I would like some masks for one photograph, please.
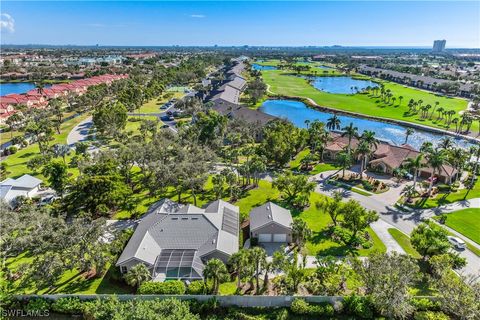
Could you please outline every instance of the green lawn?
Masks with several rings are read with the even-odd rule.
[[[40,154],[39,148],[37,143],[36,143],[20,150],[16,153],[7,157],[3,162],[7,165],[8,177],[17,177],[27,173],[38,177],[43,178],[42,174],[33,172],[27,168],[26,163],[32,158]],[[89,114],[84,114],[75,118],[65,122],[61,126],[61,134],[54,134],[54,140],[50,144],[52,145],[57,143],[66,144],[67,137],[69,132],[79,123],[89,116]],[[70,159],[72,155],[67,157],[67,164],[69,159]],[[73,171],[71,172],[75,174]]]
[[[127,123],[124,129],[124,132],[131,134],[135,134],[134,135],[139,133],[139,129],[142,123],[142,120],[155,120],[159,122],[160,124],[160,120],[155,116],[129,116],[127,120]]]
[[[107,272],[101,276],[96,278],[86,279],[83,274],[75,270],[66,271],[56,283],[54,291],[46,288],[37,288],[34,282],[29,282],[24,285],[16,289],[16,293],[23,293],[32,294],[30,293],[47,294],[74,293],[83,294],[110,294],[115,293],[119,294],[124,293],[133,293],[133,289],[117,279],[119,278],[118,269],[113,265],[107,265]],[[22,254],[16,257],[8,259],[7,264],[10,270],[16,270],[22,264],[28,264],[35,257]],[[14,285],[21,285],[18,281]]]
[[[480,209],[474,208],[468,208],[470,209],[465,209],[446,214],[445,214],[447,218],[445,224],[447,226],[462,234],[478,244],[480,244]],[[433,218],[437,220],[441,218],[439,216]]]
[[[480,179],[477,179],[476,183],[472,189],[461,189],[455,192],[441,193],[437,194],[434,198],[422,199],[417,201],[414,206],[418,208],[433,208],[452,203],[454,202],[466,200],[480,197]]]
[[[408,254],[415,258],[421,258],[421,256],[413,247],[410,241],[410,237],[399,230],[394,228],[389,228],[388,231],[390,234],[399,244],[405,251]]]
[[[393,94],[397,99],[395,105],[387,105],[378,98],[368,94],[356,94],[352,95],[344,94],[334,94],[318,90],[311,86],[306,79],[290,75],[286,72],[281,70],[264,70],[262,73],[264,80],[270,87],[270,91],[277,95],[310,98],[319,105],[341,110],[353,112],[382,118],[406,121],[444,129],[445,127],[442,121],[437,121],[435,115],[432,120],[426,119],[421,119],[419,115],[408,115],[408,103],[409,99],[422,100],[424,105],[429,104],[434,105],[436,101],[446,110],[455,110],[458,118],[458,112],[466,109],[467,105],[467,100],[456,98],[450,98],[436,95],[425,91],[419,90],[394,83],[377,79],[374,81],[381,82],[385,85],[385,89],[390,89]],[[474,132],[478,132],[478,122],[474,122],[472,129]],[[403,102],[399,104],[398,96],[403,96]]]
[[[339,167],[335,164],[331,163],[322,163],[324,162],[315,164],[312,170],[307,173],[310,175],[315,175],[322,172],[333,170],[338,170]],[[311,153],[309,149],[305,149],[298,153],[296,157],[291,162],[290,160],[289,166],[291,170],[298,170],[300,169],[301,161],[304,157]]]
[[[134,112],[137,113],[159,113],[164,111],[159,108],[166,102],[173,98],[179,99],[185,95],[183,92],[177,92],[175,91],[170,93],[168,99],[165,95],[160,98],[151,100],[142,105],[139,109]]]

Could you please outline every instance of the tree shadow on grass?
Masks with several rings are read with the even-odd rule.
[[[23,158],[21,159],[25,158],[28,158],[36,154],[37,153],[32,152],[28,152],[24,154],[18,157],[19,158]]]

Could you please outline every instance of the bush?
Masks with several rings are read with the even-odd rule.
[[[83,305],[79,298],[77,297],[67,297],[65,298],[61,298],[55,301],[52,305],[52,310],[59,313],[72,314],[81,314],[83,310]]]
[[[18,150],[19,149],[15,146],[11,146],[8,148],[9,154],[15,154]]]
[[[362,184],[364,189],[368,191],[374,190],[372,189],[374,188],[373,185],[371,183],[365,180],[362,180]]]
[[[291,306],[291,310],[294,314],[301,315],[321,315],[325,312],[324,311],[323,307],[319,305],[312,305],[307,302],[303,299],[296,299],[298,298],[294,299]],[[332,309],[333,311],[333,306]]]
[[[326,304],[325,306],[324,304],[323,310],[323,314],[327,316],[333,316],[335,312],[335,311],[334,307],[330,304]]]
[[[420,312],[416,312],[414,316],[414,319],[417,320],[448,320],[451,318],[442,312],[426,311],[422,311]]]
[[[205,284],[204,282],[200,280],[195,280],[197,281],[192,281],[187,288],[187,294],[198,295],[206,294],[205,293]]]
[[[34,298],[30,300],[29,300],[25,308],[28,311],[43,311],[50,310],[50,306],[51,302],[49,300],[41,298]]]
[[[279,310],[275,313],[275,315],[274,319],[277,320],[285,320],[289,319],[289,314],[287,309],[283,308]]]
[[[175,281],[159,282],[148,281],[141,284],[138,290],[138,294],[184,294],[186,290],[185,285],[182,281],[174,280]]]
[[[373,317],[374,313],[374,309],[372,304],[368,297],[364,297],[353,294],[344,298],[344,309],[347,314],[356,316],[362,318],[368,319]]]
[[[420,311],[439,311],[440,309],[440,303],[439,301],[435,301],[425,298],[414,298],[411,300],[411,304],[415,307],[415,310]]]

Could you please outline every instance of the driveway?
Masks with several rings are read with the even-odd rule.
[[[383,220],[379,219],[379,220],[370,224],[370,226],[381,240],[385,244],[387,253],[393,252],[397,252],[401,254],[407,254],[404,250],[398,243],[391,235],[387,230],[391,228],[396,228]]]
[[[418,224],[434,215],[444,212],[449,212],[469,207],[480,207],[480,199],[478,198],[434,209],[420,210],[414,210],[407,212],[399,211],[394,205],[398,198],[393,196],[400,193],[404,186],[391,186],[389,191],[385,193],[387,195],[378,195],[366,196],[338,187],[330,185],[325,183],[325,178],[336,171],[323,172],[323,179],[318,175],[312,178],[317,182],[316,192],[332,197],[332,192],[337,190],[341,192],[345,200],[352,199],[356,200],[367,209],[377,211],[381,220],[405,233],[409,235]],[[459,255],[467,260],[467,266],[458,272],[466,275],[471,274],[471,275],[480,276],[480,258],[468,249],[459,252]],[[391,241],[382,239],[386,245]],[[389,249],[394,249],[394,245]]]
[[[76,144],[74,143],[85,141],[90,139],[90,131],[93,126],[93,124],[92,117],[89,117],[84,120],[75,126],[69,133],[67,137],[67,144],[72,147]]]

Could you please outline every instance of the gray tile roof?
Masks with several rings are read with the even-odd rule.
[[[249,214],[250,218],[250,231],[253,231],[266,225],[273,222],[286,227],[291,228],[293,221],[290,211],[275,204],[271,202],[268,202],[263,205],[252,209]]]
[[[195,250],[200,258],[216,250],[221,251],[228,255],[235,253],[238,249],[239,208],[221,200],[213,202],[204,209],[189,205],[183,206],[167,199],[163,199],[151,206],[138,225],[135,231],[116,264],[118,266],[132,259],[137,259],[153,266],[163,250]]]

